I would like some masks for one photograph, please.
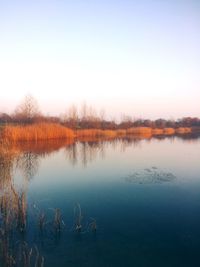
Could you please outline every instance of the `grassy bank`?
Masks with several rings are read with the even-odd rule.
[[[141,127],[137,127],[126,129],[109,130],[95,129],[89,129],[73,130],[59,124],[53,123],[38,123],[36,124],[27,125],[23,126],[19,125],[12,126],[14,125],[8,125],[3,128],[1,132],[1,136],[2,140],[6,140],[11,142],[26,141],[34,141],[36,142],[41,140],[62,139],[73,139],[75,138],[80,139],[85,137],[87,138],[91,138],[106,137],[113,138],[121,136],[136,135],[148,136],[157,135],[164,135],[183,134],[187,134],[192,132],[192,128],[182,128],[184,127],[173,129],[175,128],[165,128],[161,129],[159,128]]]

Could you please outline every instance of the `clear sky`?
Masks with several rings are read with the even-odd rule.
[[[163,117],[168,118],[174,118],[186,116],[200,116],[200,0],[186,0],[81,0],[34,0],[30,1],[6,0],[0,0],[0,111],[11,112],[26,94],[30,93],[37,99],[42,110],[54,114],[63,113],[70,103],[78,104],[84,101],[93,105],[98,109],[104,108],[110,116],[119,116],[123,113],[136,117],[151,118]]]

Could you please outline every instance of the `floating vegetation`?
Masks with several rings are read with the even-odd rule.
[[[170,172],[166,172],[161,170],[154,166],[150,168],[146,168],[140,171],[134,172],[131,174],[125,177],[124,178],[125,181],[130,183],[141,184],[163,183],[168,182],[173,182],[176,178],[176,176]]]

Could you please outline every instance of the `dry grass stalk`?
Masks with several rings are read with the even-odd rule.
[[[81,208],[79,203],[76,203],[75,207],[74,208],[75,224],[75,231],[80,232],[81,232],[82,228],[82,224],[81,224],[83,216],[82,215]]]
[[[175,129],[173,128],[164,128],[164,134],[167,135],[171,135],[175,133]]]
[[[131,128],[127,129],[127,134],[147,134],[151,135],[152,133],[152,128],[148,127],[133,127],[135,128]]]
[[[14,126],[10,125],[6,126],[5,127],[2,134],[3,139],[8,140],[12,142],[23,141],[36,141],[40,140],[59,139],[69,139],[74,137],[74,131],[70,129],[63,126],[59,124],[51,123],[36,123],[38,124],[34,124],[23,126]]]
[[[164,132],[164,130],[159,128],[154,128],[156,129],[152,129],[152,134],[155,135],[162,135]]]

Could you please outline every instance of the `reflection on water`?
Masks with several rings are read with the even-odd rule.
[[[26,151],[18,155],[18,157],[16,157],[16,168],[20,169],[21,170],[23,175],[28,181],[37,174],[37,172],[39,168],[39,155],[34,153],[30,151]]]
[[[155,222],[143,205],[146,195],[151,195],[152,204],[158,190],[146,192],[145,184],[176,184],[177,174],[181,174],[182,169],[179,163],[180,149],[187,152],[190,158],[195,146],[199,146],[199,136],[192,136],[170,137],[166,139],[162,136],[144,140],[140,138],[132,137],[120,139],[106,140],[97,139],[91,140],[81,140],[74,142],[58,141],[16,144],[12,146],[5,144],[0,144],[0,266],[10,267],[15,266],[23,267],[34,266],[40,267],[44,266],[53,267],[60,254],[59,266],[66,266],[66,263],[72,263],[68,266],[131,266],[135,263],[146,267],[147,262],[139,257],[144,255],[144,246],[150,250],[151,242],[144,237],[144,244],[140,246],[141,240],[137,235],[137,231],[142,235],[148,232],[150,236],[153,228],[140,228],[143,223],[140,219],[147,216],[150,222],[150,227],[155,227]],[[50,186],[53,182],[51,172],[59,166],[57,180],[69,186],[58,191]],[[198,153],[194,152],[194,156],[190,162],[194,166],[191,170],[190,174],[192,178],[198,176]],[[40,171],[52,178],[44,182],[46,187],[33,188],[34,179],[42,184],[43,178]],[[66,171],[70,176],[77,175],[71,180],[71,184],[59,179]],[[29,195],[39,194],[40,189],[41,193],[36,202],[28,201]],[[149,266],[160,266],[161,261],[155,258]],[[41,195],[49,196],[50,201],[42,204]],[[133,245],[137,254],[131,259],[130,255]],[[99,180],[97,186],[94,182],[94,177],[102,178],[102,184]],[[172,162],[170,169],[168,165],[171,158],[175,158],[177,162]],[[177,146],[177,151],[168,151],[169,147]],[[135,207],[134,219],[129,213]],[[160,203],[164,203],[163,196],[158,196]],[[133,183],[133,187],[127,187],[125,182]],[[134,225],[135,229],[131,227],[126,229],[129,222]],[[52,159],[56,159],[55,166],[50,164]],[[160,226],[165,224],[160,217],[156,219],[160,220]],[[133,188],[138,184],[142,185],[141,189]],[[197,245],[198,241],[194,238],[191,242]],[[84,181],[80,177],[88,175],[89,183],[86,176]],[[83,201],[77,203],[77,195]],[[192,150],[188,150],[188,146],[193,146]],[[84,250],[80,244],[84,242]],[[158,251],[162,248],[157,244]],[[154,160],[160,160],[158,165]],[[81,187],[84,182],[87,187]],[[168,205],[178,205],[173,202]],[[151,209],[156,209],[153,203]],[[87,205],[92,207],[87,211]],[[180,245],[176,239],[176,246]],[[165,236],[161,230],[160,235]],[[124,246],[119,246],[121,241]],[[21,178],[19,182],[16,176]],[[184,214],[181,220],[185,220]],[[90,234],[94,234],[92,240]],[[172,190],[167,188],[161,190]],[[169,266],[180,266],[175,264]],[[123,258],[127,257],[124,263]],[[138,199],[133,197],[138,195]],[[57,204],[61,202],[61,207]],[[196,221],[200,221],[199,216]],[[152,248],[151,253],[155,253]],[[49,164],[44,165],[45,161]],[[141,213],[144,208],[144,214]],[[169,191],[169,195],[173,193]]]

